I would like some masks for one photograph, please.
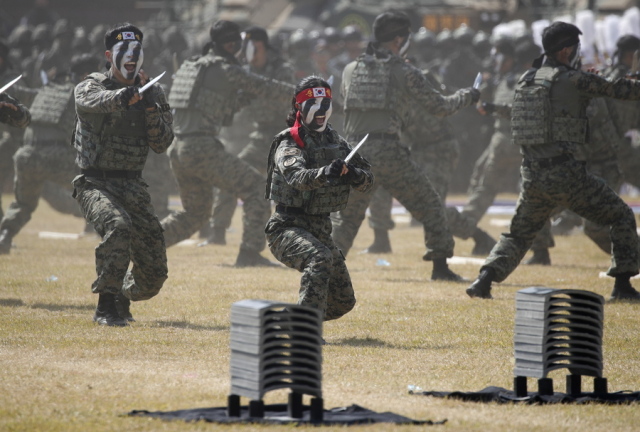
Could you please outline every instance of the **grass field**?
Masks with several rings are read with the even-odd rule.
[[[229,391],[229,318],[232,302],[252,298],[296,302],[300,274],[290,269],[233,269],[240,237],[240,211],[236,215],[227,246],[178,246],[168,249],[169,278],[160,294],[153,300],[131,304],[137,322],[127,328],[103,328],[91,322],[97,299],[89,290],[95,275],[93,251],[98,239],[56,240],[38,238],[39,231],[81,232],[82,221],[56,213],[43,201],[32,220],[14,240],[16,247],[9,256],[0,256],[0,431],[177,431],[210,430],[221,426],[203,423],[192,424],[123,416],[133,409],[171,410],[224,405]],[[421,230],[401,221],[391,235],[394,254],[377,256],[357,254],[372,241],[371,231],[365,224],[347,261],[359,302],[351,313],[324,326],[323,390],[326,408],[356,404],[378,411],[390,411],[416,419],[449,420],[444,426],[359,426],[353,430],[385,430],[543,431],[630,431],[639,430],[640,406],[568,405],[539,406],[480,404],[407,395],[407,385],[417,385],[426,390],[476,391],[491,385],[511,388],[513,376],[513,340],[515,292],[530,285],[591,290],[608,298],[613,281],[597,277],[607,268],[610,260],[581,234],[557,238],[552,254],[553,267],[521,266],[503,283],[494,287],[494,301],[469,299],[463,291],[468,285],[428,281],[432,265],[421,260],[424,249]],[[608,379],[610,391],[640,390],[640,339],[638,335],[639,305],[618,303],[605,305],[604,374]],[[224,431],[291,430],[290,426],[224,426]],[[477,273],[478,265],[456,265],[451,268],[471,280]],[[469,256],[473,242],[456,240],[456,256]],[[564,391],[565,369],[551,374],[557,391]],[[265,403],[285,402],[286,392],[275,392],[266,396]],[[481,224],[496,237],[502,229],[491,224],[487,216]],[[379,257],[388,261],[390,266],[376,266]],[[592,381],[586,377],[582,388],[589,389]],[[3,199],[5,209],[12,197],[7,195]],[[532,378],[528,387],[537,389]]]

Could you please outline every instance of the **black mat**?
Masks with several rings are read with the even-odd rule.
[[[377,413],[368,409],[355,405],[324,410],[324,419],[322,423],[311,423],[309,419],[309,408],[305,405],[302,419],[294,419],[287,416],[287,404],[265,405],[265,418],[252,418],[248,416],[248,407],[241,406],[241,417],[228,417],[226,413],[226,407],[201,408],[162,412],[158,411],[154,412],[143,410],[135,410],[128,413],[129,416],[145,416],[168,420],[199,421],[222,423],[254,423],[277,424],[293,424],[302,425],[306,424],[323,425],[354,425],[380,423],[388,423],[414,425],[431,425],[444,424],[447,420],[436,421],[426,420],[416,420],[389,412]]]
[[[584,393],[576,397],[563,393],[556,393],[548,396],[544,395],[540,395],[536,392],[529,392],[527,397],[517,397],[513,391],[504,388],[491,386],[477,392],[464,392],[456,391],[452,392],[432,391],[409,392],[412,394],[444,398],[448,398],[466,401],[486,403],[490,402],[503,403],[548,404],[562,403],[565,404],[583,404],[587,403],[610,404],[627,404],[640,402],[640,392],[623,391],[604,394]]]

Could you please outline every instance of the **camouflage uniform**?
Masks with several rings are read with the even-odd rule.
[[[454,241],[448,229],[445,213],[439,196],[428,179],[414,160],[409,150],[400,143],[399,134],[407,125],[408,112],[420,107],[437,116],[449,115],[472,103],[472,93],[468,90],[460,90],[452,96],[444,97],[428,83],[420,70],[408,64],[401,58],[385,50],[378,50],[373,53],[369,51],[347,66],[343,76],[343,94],[345,101],[345,129],[351,141],[356,141],[369,132],[369,138],[360,151],[371,163],[377,180],[376,184],[388,190],[424,227],[427,252],[423,258],[430,260],[451,257],[453,253]],[[335,216],[333,237],[335,242],[346,253],[350,248],[364,217],[373,189],[365,193],[353,193],[347,207]]]
[[[277,109],[269,98],[256,98],[243,111],[253,122],[254,131],[249,134],[249,144],[238,154],[238,158],[244,161],[264,175],[266,175],[266,162],[269,149],[267,144],[283,127],[282,113],[287,111],[289,104],[283,104],[282,109]],[[237,205],[237,196],[224,190],[219,190],[215,198],[213,209],[212,228],[225,230],[230,226],[233,215]],[[282,82],[290,83],[294,81],[294,72],[291,65],[278,56],[269,54],[266,66],[261,70],[249,66],[248,70],[253,73]]]
[[[300,149],[287,129],[274,138],[270,153],[266,196],[277,203],[276,211],[268,221],[265,230],[270,250],[277,259],[286,265],[303,273],[301,280],[298,304],[321,309],[325,320],[338,319],[354,307],[356,300],[344,257],[331,238],[332,225],[329,214],[342,208],[346,205],[351,187],[363,193],[371,188],[373,180],[368,163],[357,155],[350,162],[360,170],[359,178],[351,185],[341,178],[334,182],[329,182],[322,168],[335,159],[344,159],[350,151],[348,144],[329,127],[323,132],[312,132],[305,128],[304,147]]]
[[[96,250],[96,262],[97,278],[92,285],[92,292],[103,294],[121,294],[132,301],[145,300],[157,295],[168,275],[165,244],[162,229],[151,204],[146,182],[141,178],[141,172],[145,164],[149,147],[157,154],[166,151],[172,141],[171,114],[162,88],[156,83],[144,96],[152,95],[157,104],[154,110],[147,110],[141,102],[127,107],[122,104],[121,97],[126,88],[114,79],[109,71],[105,75],[97,73],[91,75],[75,87],[75,104],[78,120],[74,137],[74,145],[77,151],[76,162],[83,172],[73,180],[74,194],[86,219],[91,222],[102,239]],[[131,262],[134,266],[128,271]]]
[[[47,180],[55,183],[68,191],[69,199],[71,199],[71,181],[78,170],[74,162],[74,150],[69,145],[69,131],[73,130],[75,118],[73,95],[74,85],[70,83],[63,84],[50,84],[40,90],[31,107],[31,124],[24,133],[24,145],[18,149],[14,156],[15,183],[14,188],[15,200],[10,206],[0,225],[0,231],[6,230],[11,237],[15,236],[30,219],[37,206]],[[71,213],[75,216],[83,217],[76,203]],[[54,204],[58,208],[62,207]]]
[[[409,113],[409,118],[402,133],[402,143],[409,147],[413,159],[430,181],[440,197],[442,205],[444,208],[450,182],[459,157],[459,144],[453,132],[453,128],[449,120],[434,116],[424,109],[417,108]],[[394,227],[394,223],[390,216],[392,197],[384,188],[378,188],[372,197],[369,207],[370,212],[369,225],[372,229],[389,230]],[[445,209],[450,230],[455,236],[458,223],[459,214],[454,207]],[[439,81],[431,72],[426,70],[422,73],[435,90],[441,88]]]
[[[640,129],[640,104],[636,101],[626,101],[607,99],[606,101],[619,137],[624,137],[627,132],[632,129]],[[619,167],[622,172],[623,180],[640,189],[640,153],[638,149],[634,148],[629,139],[620,139],[618,142],[617,154],[619,163]],[[605,72],[605,76],[612,81],[624,77],[631,72],[624,64],[616,64]]]
[[[262,186],[265,180],[256,169],[226,151],[217,137],[221,127],[230,125],[236,112],[241,108],[241,97],[247,102],[249,96],[275,100],[288,100],[294,87],[249,73],[226,58],[216,55],[211,51],[206,55],[183,63],[173,84],[170,101],[175,110],[175,127],[176,139],[169,150],[171,166],[177,181],[184,210],[172,213],[161,221],[165,232],[165,240],[168,246],[188,238],[200,228],[211,213],[214,187],[229,191],[244,201],[243,235],[241,249],[254,252],[261,252],[265,246],[263,228],[270,214],[269,203],[262,198]]]
[[[532,80],[538,85],[532,89],[550,88],[548,96],[519,102],[517,92],[512,117],[513,142],[520,144],[524,160],[521,168],[522,188],[509,233],[503,234],[480,270],[492,269],[495,273],[493,280],[501,282],[515,269],[531,245],[535,236],[548,220],[551,213],[557,206],[565,207],[600,225],[611,226],[612,254],[612,264],[608,271],[610,276],[638,274],[638,240],[634,215],[631,209],[600,179],[587,172],[585,164],[574,158],[577,146],[587,141],[588,122],[586,116],[586,108],[591,98],[603,96],[624,99],[640,100],[640,83],[622,79],[611,82],[596,75],[566,68],[549,58],[542,68],[529,70],[518,83],[519,89]]]

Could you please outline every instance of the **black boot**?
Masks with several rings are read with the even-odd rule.
[[[0,231],[0,255],[5,254],[9,254],[12,245],[12,241],[13,235],[11,235],[7,229],[3,229],[5,230]]]
[[[533,256],[526,261],[525,262],[526,265],[539,265],[550,266],[551,262],[549,252],[549,250],[545,248],[546,249],[539,249],[533,250]]]
[[[259,252],[251,251],[241,248],[238,255],[236,260],[235,267],[279,267],[280,265],[271,261],[264,257],[259,254]]]
[[[640,293],[634,289],[630,282],[630,275],[620,275],[615,277],[615,281],[613,290],[609,299],[611,301],[640,301]]]
[[[432,281],[435,281],[439,280],[444,281],[463,282],[467,281],[467,280],[450,270],[446,261],[446,258],[438,258],[433,260],[433,268],[431,278]]]
[[[486,232],[478,228],[477,227],[472,237],[475,243],[474,247],[471,253],[474,255],[487,256],[491,251],[496,244],[496,240],[495,240]]]
[[[130,307],[131,301],[125,296],[120,292],[116,297],[116,309],[120,317],[125,320],[129,322],[136,322],[132,315],[130,311]]]
[[[495,271],[491,268],[486,268],[481,270],[480,274],[477,279],[473,282],[469,288],[467,288],[466,292],[470,297],[474,298],[474,297],[486,299],[492,299],[491,290],[491,286],[493,279],[495,276]]]
[[[361,253],[378,254],[384,254],[392,252],[390,242],[388,230],[378,229],[374,229],[374,240],[372,244],[366,249]]]
[[[93,320],[100,325],[113,326],[127,326],[128,322],[119,316],[116,306],[116,294],[99,294],[99,299]]]

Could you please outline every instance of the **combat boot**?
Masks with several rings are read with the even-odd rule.
[[[131,301],[125,296],[120,292],[116,297],[115,303],[117,312],[120,317],[128,322],[136,322],[132,315],[130,311],[130,307]]]
[[[112,326],[119,326],[123,327],[128,325],[127,321],[119,316],[116,305],[116,294],[99,294],[99,300],[93,319],[97,323],[101,325]]]
[[[539,249],[533,250],[533,256],[524,262],[527,265],[539,265],[550,266],[551,262],[549,252],[549,250],[545,248],[546,249]]]
[[[497,242],[486,232],[478,228],[477,227],[472,237],[475,243],[474,247],[471,253],[473,255],[487,256],[491,251]]]
[[[271,261],[268,259],[260,255],[259,252],[246,250],[247,249],[240,248],[240,250],[236,260],[235,267],[279,267],[280,265]]]
[[[3,229],[5,230],[0,231],[0,255],[5,254],[9,254],[12,245],[12,241],[13,235],[11,235],[7,229]]]
[[[611,301],[640,301],[640,293],[634,289],[630,282],[630,277],[631,276],[627,275],[616,276],[613,290],[609,299]]]
[[[213,244],[218,245],[226,245],[226,230],[227,229],[223,228],[216,227],[209,230],[209,235],[206,240],[198,244],[199,247],[205,246]]]
[[[432,281],[439,281],[465,282],[469,280],[467,280],[461,276],[455,273],[449,268],[445,258],[438,258],[433,260],[433,268],[431,278]]]
[[[491,286],[493,279],[495,275],[495,271],[491,268],[486,268],[481,270],[480,274],[476,280],[472,283],[470,287],[466,289],[466,293],[472,298],[492,299],[491,290]]]
[[[366,249],[362,251],[362,253],[375,254],[384,254],[392,252],[390,243],[389,234],[388,230],[378,229],[374,229],[374,240],[372,244]]]

